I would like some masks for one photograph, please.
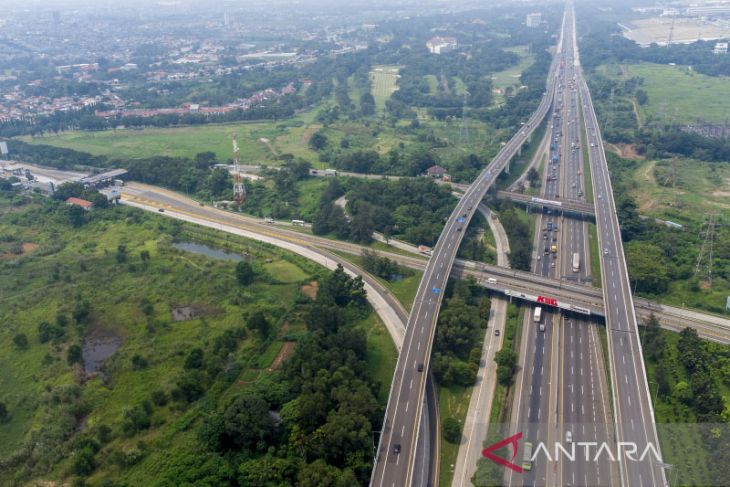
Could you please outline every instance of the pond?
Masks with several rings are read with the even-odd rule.
[[[217,249],[212,248],[206,245],[189,242],[178,242],[171,245],[177,249],[207,256],[211,258],[234,261],[240,261],[245,260],[243,256],[238,254],[232,253]]]
[[[99,371],[104,361],[116,352],[116,351],[122,344],[122,339],[112,334],[104,336],[99,336],[92,338],[88,338],[84,341],[82,349],[84,371],[88,374],[94,373]]]

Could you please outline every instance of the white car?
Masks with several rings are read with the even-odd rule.
[[[570,431],[566,431],[566,442],[568,443],[572,443],[572,432]]]
[[[608,255],[609,252],[607,248],[605,248],[604,251],[604,255]]]

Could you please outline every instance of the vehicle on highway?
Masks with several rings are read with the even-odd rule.
[[[166,211],[162,208],[160,208],[159,207],[158,212],[164,212]]]
[[[419,372],[423,372],[424,368],[424,364],[422,363],[418,363],[417,366],[417,371]]]
[[[555,262],[552,262],[551,264],[551,268],[555,268]]]
[[[425,255],[431,256],[432,254],[432,250],[430,247],[423,245],[419,245],[418,248],[418,252]]]
[[[534,311],[533,317],[533,321],[538,324],[541,320],[542,314],[542,308],[540,307],[536,307]]]
[[[604,251],[604,255],[608,255],[609,252],[607,248],[605,248]]]
[[[401,446],[399,443],[395,443],[393,447],[393,453],[395,454],[399,454],[401,450]]]
[[[495,329],[495,336],[500,336],[500,331],[499,329]]]
[[[554,254],[556,254],[558,249],[556,244],[553,244],[551,247],[551,252]]]
[[[524,448],[523,452],[522,469],[525,471],[530,471],[532,466],[532,442],[526,442]]]
[[[572,443],[573,439],[572,437],[572,433],[569,429],[567,432],[566,430],[566,442],[568,443]]]
[[[573,272],[579,272],[580,268],[580,257],[579,253],[575,252],[572,257],[572,268]]]

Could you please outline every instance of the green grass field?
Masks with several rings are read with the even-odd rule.
[[[639,213],[667,219],[702,219],[709,212],[730,213],[730,166],[721,164],[678,158],[676,160],[642,161],[635,170],[633,180],[637,182],[631,193],[637,202]]]
[[[523,71],[529,67],[534,61],[534,56],[528,52],[528,46],[518,46],[511,48],[506,48],[505,51],[512,52],[520,56],[520,60],[517,65],[503,71],[492,74],[492,81],[493,89],[499,90],[499,93],[495,93],[494,98],[496,104],[500,105],[505,102],[505,97],[504,93],[507,88],[511,87],[516,90],[521,86],[520,77]]]
[[[463,427],[473,388],[471,387],[452,386],[450,387],[438,387],[439,411],[442,423],[447,417],[452,417],[458,420]],[[459,448],[459,444],[453,444],[445,440],[442,432],[441,449],[440,485],[451,485],[453,477],[453,465],[455,465]]]
[[[641,88],[647,92],[649,100],[648,105],[640,108],[642,120],[664,123],[683,123],[694,122],[699,118],[712,123],[724,123],[730,112],[730,79],[722,77],[710,77],[693,71],[686,66],[672,66],[646,63],[617,66],[600,66],[598,71],[609,76],[623,78],[640,77],[645,80]]]
[[[376,110],[378,114],[382,113],[385,107],[385,103],[398,88],[397,85],[399,66],[383,65],[373,67],[370,74],[372,82],[372,94],[375,99],[376,105]]]
[[[26,136],[19,139],[31,143],[46,144],[119,159],[128,159],[161,156],[194,157],[197,153],[209,151],[214,152],[220,162],[232,161],[232,133],[237,135],[242,164],[261,165],[277,165],[276,156],[286,153],[305,158],[316,164],[316,154],[308,148],[308,139],[321,126],[314,123],[315,109],[278,122],[226,123],[166,128],[121,129],[98,132],[68,131],[60,134],[35,137]]]

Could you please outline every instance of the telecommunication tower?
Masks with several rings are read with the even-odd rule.
[[[234,199],[237,204],[240,205],[244,203],[246,199],[246,192],[241,173],[241,169],[239,155],[239,148],[237,143],[237,139],[235,134],[232,135],[233,151],[234,175],[234,182],[233,187]]]

